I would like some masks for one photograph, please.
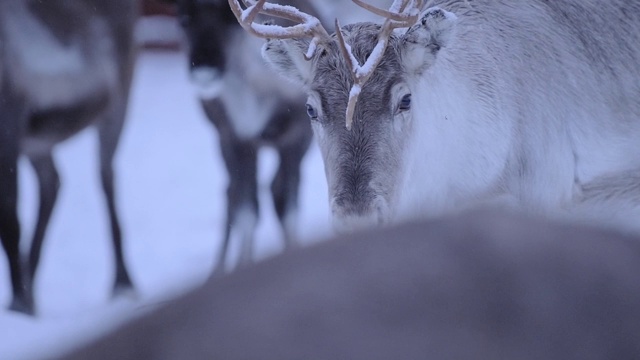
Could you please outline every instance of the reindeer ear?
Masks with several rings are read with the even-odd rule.
[[[444,10],[438,7],[433,7],[428,9],[423,13],[420,21],[406,32],[402,38],[401,52],[404,65],[408,72],[419,73],[432,65],[436,60],[439,51],[449,45],[453,38],[457,22],[457,18],[455,14]]]
[[[270,64],[272,68],[285,77],[296,83],[306,86],[312,81],[312,70],[313,60],[308,60],[304,57],[308,50],[310,40],[306,39],[286,39],[282,40],[276,39],[271,39],[263,46],[262,55],[266,62]]]

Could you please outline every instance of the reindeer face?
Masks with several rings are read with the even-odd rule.
[[[285,66],[285,63],[307,66],[308,75],[301,74],[298,69],[288,74],[305,81],[308,92],[307,111],[323,156],[329,191],[334,223],[338,229],[387,223],[394,207],[397,190],[396,186],[401,182],[401,161],[406,140],[410,138],[411,118],[411,91],[405,78],[405,73],[396,45],[399,39],[393,36],[380,64],[361,90],[350,130],[345,125],[345,116],[350,92],[354,81],[351,71],[336,42],[327,43],[310,62],[283,55],[283,51],[289,51],[298,43],[301,49],[305,48],[304,42],[288,42],[274,40],[267,43],[264,49],[264,55],[269,62]],[[369,23],[344,26],[343,34],[357,60],[363,64],[378,41],[381,26]]]
[[[389,18],[381,25],[370,23],[358,23],[341,27],[336,19],[336,34],[330,37],[317,19],[289,8],[259,0],[254,6],[244,10],[237,0],[228,0],[233,12],[244,28],[254,34],[269,39],[263,48],[263,57],[277,71],[306,88],[308,95],[307,110],[323,155],[334,222],[338,229],[383,224],[391,219],[407,169],[404,163],[405,149],[410,141],[413,118],[419,118],[411,106],[413,86],[420,83],[416,79],[434,64],[439,50],[449,42],[456,16],[438,8],[432,8],[420,15],[423,0],[408,0],[396,1],[389,11],[374,8],[358,0],[353,2]],[[261,12],[302,23],[288,28],[254,24],[254,17]],[[394,34],[394,29],[411,27],[401,35]]]
[[[227,54],[229,44],[228,37],[231,29],[237,28],[237,23],[226,1],[220,0],[178,0],[178,9],[180,22],[185,31],[190,47],[189,59],[192,81],[202,90],[213,89],[219,87],[219,83],[225,70]]]
[[[297,39],[289,40],[269,40],[263,49],[263,56],[277,70],[287,77],[304,85],[308,93],[307,109],[323,156],[334,222],[338,229],[387,223],[391,219],[404,178],[408,172],[403,162],[405,149],[412,138],[412,123],[421,117],[412,106],[412,101],[420,101],[412,92],[418,78],[434,64],[439,50],[447,45],[456,19],[454,15],[438,9],[428,10],[418,23],[401,34],[392,34],[377,66],[361,88],[353,113],[351,127],[346,126],[348,118],[347,109],[354,82],[353,72],[334,35],[331,41],[325,42],[309,62],[304,56],[310,41]],[[378,43],[381,26],[370,23],[359,23],[342,27],[342,35],[358,64],[364,64]]]
[[[307,106],[314,131],[322,152],[329,188],[331,209],[337,229],[387,223],[394,207],[397,189],[395,185],[401,182],[401,162],[405,141],[409,136],[411,113],[411,92],[404,78],[404,71],[394,46],[388,47],[381,63],[361,91],[354,113],[352,126],[349,130],[345,124],[345,115],[350,92],[354,81],[349,68],[336,43],[332,43],[316,58]],[[363,64],[377,42],[380,27],[372,24],[360,24],[353,26],[346,26],[343,30],[344,35],[358,61]]]

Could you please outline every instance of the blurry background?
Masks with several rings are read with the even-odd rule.
[[[0,359],[24,359],[46,357],[106,330],[135,315],[143,312],[202,282],[209,275],[216,257],[224,223],[227,175],[219,151],[217,133],[203,114],[195,93],[188,81],[186,48],[181,31],[173,16],[173,8],[145,1],[144,16],[139,25],[137,39],[143,46],[137,62],[127,120],[115,162],[118,207],[123,228],[126,259],[138,292],[135,298],[112,301],[110,295],[113,272],[112,252],[103,197],[100,189],[96,134],[94,129],[87,130],[59,146],[55,153],[62,185],[45,240],[41,265],[35,286],[38,316],[31,318],[4,310],[10,300],[9,276],[5,255],[0,257]],[[331,235],[324,170],[315,142],[303,162],[299,227],[303,242],[309,244]],[[260,260],[282,250],[281,231],[277,222],[268,188],[278,162],[275,152],[268,149],[260,153],[261,218],[257,231],[256,255]],[[19,213],[23,230],[21,246],[26,249],[34,227],[37,213],[37,189],[33,171],[24,158],[20,165],[20,194]],[[238,254],[237,244],[231,243],[231,253]]]
[[[143,14],[136,36],[141,49],[137,62],[126,123],[115,163],[118,207],[123,230],[126,261],[137,290],[135,296],[110,300],[113,271],[112,249],[98,175],[97,146],[95,129],[87,130],[58,147],[55,156],[60,171],[62,186],[47,233],[35,288],[38,316],[33,318],[4,310],[11,297],[6,257],[0,256],[0,359],[49,358],[88,339],[99,335],[128,319],[144,313],[203,282],[213,269],[225,223],[227,174],[220,153],[217,133],[203,113],[195,92],[188,80],[187,46],[172,7],[143,0]],[[313,143],[303,162],[300,196],[299,233],[304,244],[310,245],[331,235],[326,183],[322,162],[317,146]],[[256,234],[256,261],[267,258],[282,251],[281,231],[274,213],[269,186],[278,162],[275,152],[268,149],[259,153],[260,220]],[[20,214],[24,250],[28,248],[37,214],[37,187],[32,169],[23,158],[20,164]],[[339,15],[343,24],[373,18],[346,0],[310,0],[319,6],[325,20]],[[238,243],[231,243],[232,260],[238,253]],[[392,0],[371,0],[376,5],[389,5]]]

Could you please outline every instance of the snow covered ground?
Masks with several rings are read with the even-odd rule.
[[[129,114],[116,161],[116,175],[119,206],[125,239],[125,255],[138,291],[137,298],[111,301],[109,295],[113,275],[112,254],[107,225],[107,217],[99,182],[95,132],[89,129],[61,146],[55,154],[62,180],[62,187],[45,242],[42,261],[36,285],[36,298],[39,316],[30,318],[4,310],[10,299],[9,275],[4,254],[0,259],[0,359],[35,359],[47,357],[104,331],[200,283],[212,269],[222,232],[224,218],[226,177],[213,128],[205,118],[187,80],[186,58],[182,53],[162,52],[145,52],[140,56],[134,81]],[[326,184],[319,152],[314,143],[303,164],[300,224],[301,235],[306,244],[330,235]],[[280,232],[273,209],[268,187],[278,161],[274,151],[266,150],[260,154],[261,220],[257,233],[256,253],[258,258],[268,257],[281,251]],[[37,211],[37,190],[31,168],[23,161],[20,166],[20,212],[23,228],[23,239],[30,239]]]

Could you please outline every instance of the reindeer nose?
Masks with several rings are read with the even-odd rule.
[[[355,204],[348,204],[341,198],[333,198],[331,201],[331,207],[334,230],[339,233],[346,233],[384,225],[388,223],[390,219],[390,212],[387,200],[380,196],[375,196],[366,207],[352,206]]]
[[[222,78],[222,73],[217,68],[209,66],[199,66],[191,69],[191,78],[192,82],[196,87],[197,92],[202,99],[213,99],[218,97],[221,93],[223,89]]]
[[[215,81],[219,81],[222,75],[219,69],[209,66],[199,66],[191,69],[191,77],[194,82],[201,83],[207,83]]]

